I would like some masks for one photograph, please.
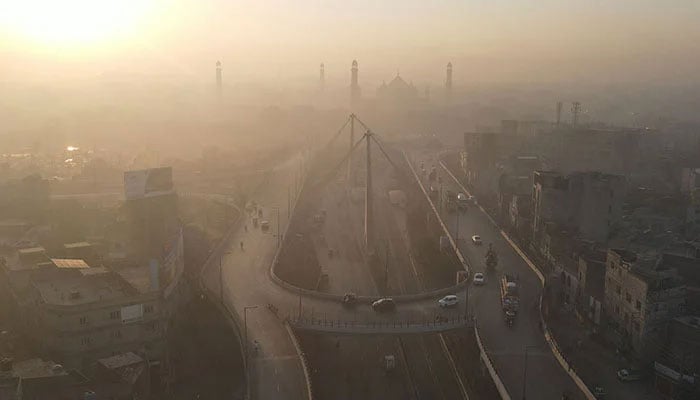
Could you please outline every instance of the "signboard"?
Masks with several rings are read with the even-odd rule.
[[[170,194],[174,192],[172,177],[172,167],[163,167],[150,169],[133,171],[128,171],[124,173],[124,179],[125,197],[128,199],[133,199],[149,197],[153,197],[166,194]]]
[[[143,318],[143,304],[136,304],[134,305],[126,306],[121,308],[121,313],[122,323],[125,324],[131,323],[139,321]]]

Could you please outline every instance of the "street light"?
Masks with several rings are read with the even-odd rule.
[[[534,345],[526,345],[525,348],[524,369],[523,378],[522,399],[526,400],[526,391],[527,385],[526,387],[527,377],[527,368],[528,354],[528,350],[531,348],[540,348],[540,346]]]
[[[271,208],[276,211],[277,229],[277,245],[279,249],[279,247],[281,243],[280,221],[280,211],[279,207],[275,206]]]
[[[244,315],[244,351],[246,358],[248,355],[248,344],[247,325],[247,311],[250,309],[255,309],[259,307],[256,305],[254,306],[245,306],[243,307]]]
[[[224,303],[223,276],[223,266],[222,268],[223,261],[223,257],[226,255],[231,254],[231,252],[224,252],[220,254],[219,264],[219,268],[220,288],[220,301],[223,307],[225,305]]]

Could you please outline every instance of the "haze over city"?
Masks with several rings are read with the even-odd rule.
[[[369,1],[135,0],[0,0],[0,400],[205,399],[401,399],[687,400],[700,397],[700,4],[691,0],[530,1],[522,0]]]

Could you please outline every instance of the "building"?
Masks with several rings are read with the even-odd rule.
[[[162,255],[163,245],[168,242],[175,232],[180,229],[180,222],[178,218],[177,198],[172,181],[172,168],[166,167],[124,172],[124,185],[126,202],[125,206],[129,228],[129,249],[131,257],[141,263],[148,263],[152,259],[157,259]]]
[[[451,62],[448,62],[446,68],[445,91],[446,102],[448,102],[448,103],[452,100],[453,90],[453,67]]]
[[[350,90],[351,106],[354,108],[358,106],[361,98],[361,90],[359,85],[358,70],[358,65],[357,60],[353,60],[351,67],[351,79]]]
[[[94,373],[90,378],[75,369],[69,369],[52,361],[47,361],[37,358],[15,362],[11,359],[4,359],[0,361],[0,399],[7,400],[72,400],[76,399],[93,400],[146,400],[150,398],[150,379],[148,363],[136,354],[132,353],[126,353],[99,360]]]
[[[216,90],[217,100],[221,102],[223,90],[222,75],[222,65],[220,61],[216,61]]]
[[[177,217],[177,197],[172,185],[170,168],[125,173],[126,204],[124,208],[129,226],[130,241],[125,255],[116,261],[108,257],[97,257],[90,244],[81,242],[66,245],[58,258],[50,258],[43,248],[22,249],[13,257],[2,259],[0,265],[0,289],[4,303],[10,305],[11,320],[23,323],[18,328],[49,358],[69,367],[91,370],[95,365],[96,360],[122,353],[133,352],[145,356],[150,365],[161,364],[167,366],[169,358],[166,343],[170,324],[177,310],[189,297],[189,287],[184,278],[184,249],[182,228]]]
[[[675,269],[654,254],[642,256],[623,249],[609,249],[607,253],[605,279],[605,296],[604,309],[608,324],[615,336],[621,348],[633,350],[640,359],[650,361],[654,359],[662,349],[665,329],[669,321],[683,314],[686,300],[686,287]]]
[[[667,331],[666,346],[654,364],[655,380],[656,389],[667,398],[698,398],[700,394],[700,382],[698,382],[698,374],[700,370],[700,316],[685,315],[671,320],[668,325]]]
[[[605,293],[606,251],[595,248],[589,247],[582,250],[578,256],[578,281],[580,289],[579,308],[590,322],[596,325],[600,325],[602,316]]]
[[[385,81],[377,90],[377,103],[383,107],[404,108],[414,106],[419,102],[418,90],[412,83],[408,83],[397,73],[396,77],[387,84]]]
[[[622,214],[622,206],[626,191],[626,179],[622,176],[606,174],[595,172],[580,172],[567,175],[549,171],[535,171],[533,182],[533,237],[538,238],[541,234],[542,227],[548,222],[552,222],[573,232],[582,239],[602,242],[606,242],[610,235],[611,228],[620,221]]]

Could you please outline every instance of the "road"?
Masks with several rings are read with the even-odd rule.
[[[284,233],[288,219],[286,213],[287,187],[293,183],[298,161],[294,158],[271,171],[267,184],[259,191],[254,200],[261,205],[266,219],[270,218],[272,229],[267,233],[253,227],[249,220],[243,224],[228,238],[228,242],[221,252],[221,272],[215,262],[206,266],[203,275],[203,282],[211,292],[221,294],[223,302],[228,309],[237,315],[240,321],[247,321],[247,343],[260,342],[260,351],[249,357],[251,391],[257,399],[306,399],[305,380],[301,363],[284,323],[284,319],[300,314],[304,316],[330,320],[392,323],[396,321],[432,321],[437,313],[448,317],[459,315],[460,310],[441,311],[437,306],[438,297],[426,298],[399,303],[396,312],[380,314],[374,312],[368,304],[359,304],[353,309],[346,308],[336,299],[325,299],[312,296],[301,296],[275,283],[270,277],[270,267],[274,258],[278,241],[275,235],[277,209],[279,210],[280,230]],[[269,303],[279,310],[275,313],[267,308]],[[439,325],[434,327],[436,331],[443,329]]]
[[[486,214],[473,205],[465,212],[443,213],[443,219],[454,237],[458,238],[458,247],[475,273],[485,271],[484,258],[488,244],[492,244],[499,257],[499,266],[489,275],[487,285],[470,290],[470,306],[473,310],[485,348],[512,398],[560,399],[563,392],[580,393],[574,382],[558,363],[548,346],[539,325],[538,301],[541,289],[540,281],[527,264],[504,238],[499,227],[494,224]],[[521,308],[513,328],[506,325],[501,308],[498,280],[504,272],[519,276]],[[427,169],[434,164],[438,169],[444,191],[449,189],[456,193],[465,191],[438,166],[437,154],[433,151],[423,151],[414,148],[411,153],[415,169],[423,161]],[[484,246],[476,246],[471,243],[470,237],[477,234],[482,237]]]

